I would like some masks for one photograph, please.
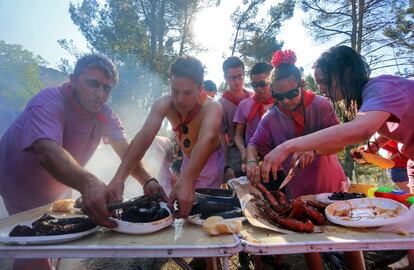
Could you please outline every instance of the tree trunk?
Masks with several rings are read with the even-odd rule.
[[[358,21],[356,3],[357,0],[351,0],[351,7],[352,21],[351,40],[351,46],[354,50],[356,47],[357,27]]]
[[[356,51],[359,53],[361,53],[362,45],[362,40],[363,26],[363,22],[365,11],[365,0],[359,0],[358,15],[358,23],[357,36]]]

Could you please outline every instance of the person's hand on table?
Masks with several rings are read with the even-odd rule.
[[[152,195],[161,194],[163,202],[167,202],[168,198],[163,188],[155,178],[150,178],[152,179],[147,180],[143,187],[144,195]]]
[[[117,224],[108,218],[112,216],[112,212],[107,209],[107,204],[114,201],[114,197],[110,197],[110,196],[107,190],[107,186],[103,182],[96,178],[93,178],[86,181],[81,191],[82,199],[82,209],[92,220],[94,222],[104,227],[113,228],[117,226]]]
[[[229,166],[227,166],[229,165],[225,166],[224,173],[224,179],[226,183],[227,181],[236,177],[235,174],[234,170]]]
[[[295,162],[298,158],[300,162],[300,168],[304,168],[311,164],[315,158],[315,154],[314,151],[306,151],[308,152],[295,153],[293,154],[292,159],[292,165],[293,167]]]
[[[168,200],[168,206],[173,214],[175,218],[187,218],[191,211],[193,204],[195,195],[194,190],[192,185],[182,180],[184,179],[179,179],[173,189]],[[174,206],[175,201],[177,203],[178,211],[175,211]]]

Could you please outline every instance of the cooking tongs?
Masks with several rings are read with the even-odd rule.
[[[116,209],[125,209],[133,206],[140,207],[144,206],[146,204],[151,201],[157,201],[161,199],[161,195],[160,193],[158,194],[150,195],[146,195],[134,198],[130,200],[123,202],[108,204],[106,208],[110,211],[112,211]]]
[[[280,190],[284,187],[292,180],[295,175],[295,173],[298,167],[299,167],[300,161],[301,160],[297,159],[294,164],[290,169],[287,175],[282,183],[279,187],[279,191]]]

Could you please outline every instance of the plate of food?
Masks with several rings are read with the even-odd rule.
[[[409,209],[404,205],[394,200],[383,198],[363,198],[359,199],[355,199],[343,201],[339,201],[331,204],[325,209],[325,214],[329,221],[341,225],[351,227],[374,227],[388,225],[403,221],[409,217]]]
[[[316,196],[316,200],[325,204],[330,204],[335,202],[353,199],[365,198],[367,196],[363,193],[356,193],[358,192],[351,193],[345,192],[339,191],[341,192],[323,193],[321,193],[317,195]]]
[[[173,223],[173,217],[166,203],[162,202],[151,201],[146,204],[134,207],[130,207],[121,211],[118,215],[118,217],[113,219],[118,225],[114,230],[122,233],[131,234],[147,234],[155,232],[169,226]]]
[[[0,229],[0,242],[8,244],[28,245],[49,244],[61,243],[75,240],[84,237],[97,231],[100,228],[86,216],[64,217],[58,217],[47,214],[44,214],[43,216],[37,219],[28,221],[17,225],[7,227]]]

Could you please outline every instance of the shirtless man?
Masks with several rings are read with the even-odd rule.
[[[141,130],[136,134],[129,147],[125,157],[108,187],[109,192],[115,200],[122,200],[122,194],[125,180],[137,162],[141,160],[159,130],[164,119],[167,118],[177,135],[177,141],[180,145],[185,155],[183,163],[179,177],[173,188],[168,201],[170,209],[173,209],[174,201],[178,202],[178,210],[175,214],[176,218],[185,218],[189,215],[194,199],[194,187],[205,180],[198,178],[206,164],[211,162],[211,158],[219,160],[221,153],[219,135],[221,113],[221,107],[219,103],[208,97],[201,91],[202,87],[204,70],[201,62],[194,57],[180,57],[170,66],[170,83],[171,87],[170,94],[158,98],[154,103]],[[152,177],[143,184],[149,194],[152,189],[157,190],[160,184]],[[209,181],[217,181],[210,177]]]

